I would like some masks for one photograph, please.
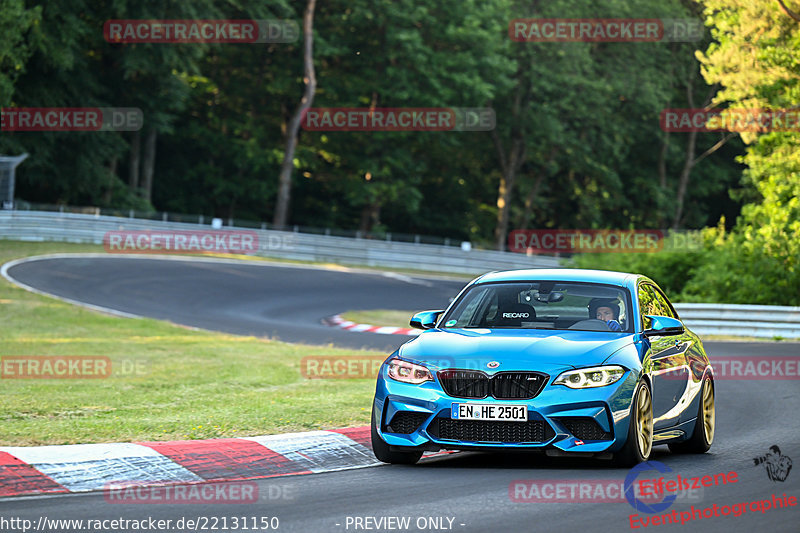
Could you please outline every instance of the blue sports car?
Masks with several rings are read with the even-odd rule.
[[[669,300],[655,282],[642,275],[603,271],[564,269],[537,269],[488,273],[470,282],[444,311],[425,311],[412,316],[411,325],[424,330],[417,338],[404,344],[381,364],[372,411],[372,447],[377,458],[383,462],[414,464],[424,452],[444,449],[494,451],[537,451],[553,455],[591,456],[614,459],[620,466],[631,466],[648,459],[653,445],[668,444],[672,452],[705,453],[713,442],[715,423],[714,374],[700,339],[683,325]]]

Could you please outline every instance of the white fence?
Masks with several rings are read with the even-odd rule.
[[[379,267],[414,269],[428,271],[477,275],[489,271],[506,269],[559,267],[558,258],[543,256],[527,256],[515,253],[481,250],[463,250],[459,247],[319,235],[295,232],[227,227],[223,229],[255,231],[259,237],[259,255],[275,258]],[[102,244],[105,232],[131,230],[185,230],[210,229],[210,225],[160,221],[99,215],[34,211],[18,211],[0,210],[0,239],[39,241],[55,241]],[[800,307],[786,307],[755,305],[706,304],[676,304],[676,308],[686,325],[700,335],[734,335],[770,338],[775,337],[800,338]]]

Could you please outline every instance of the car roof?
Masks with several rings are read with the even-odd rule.
[[[642,276],[635,274],[620,272],[599,270],[560,268],[562,269],[530,269],[490,272],[476,279],[474,283],[484,283],[508,281],[525,281],[542,280],[588,282],[600,283],[632,288],[636,280]]]

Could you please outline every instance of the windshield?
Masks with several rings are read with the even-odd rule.
[[[444,318],[441,325],[446,328],[497,328],[574,330],[616,332],[632,332],[632,322],[629,318],[629,299],[627,289],[601,284],[545,281],[479,284],[470,288]]]

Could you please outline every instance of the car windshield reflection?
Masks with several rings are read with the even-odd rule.
[[[630,318],[629,294],[626,289],[605,284],[545,281],[476,284],[470,288],[443,319],[442,326],[446,328],[466,328],[564,330],[632,333],[633,324]]]

